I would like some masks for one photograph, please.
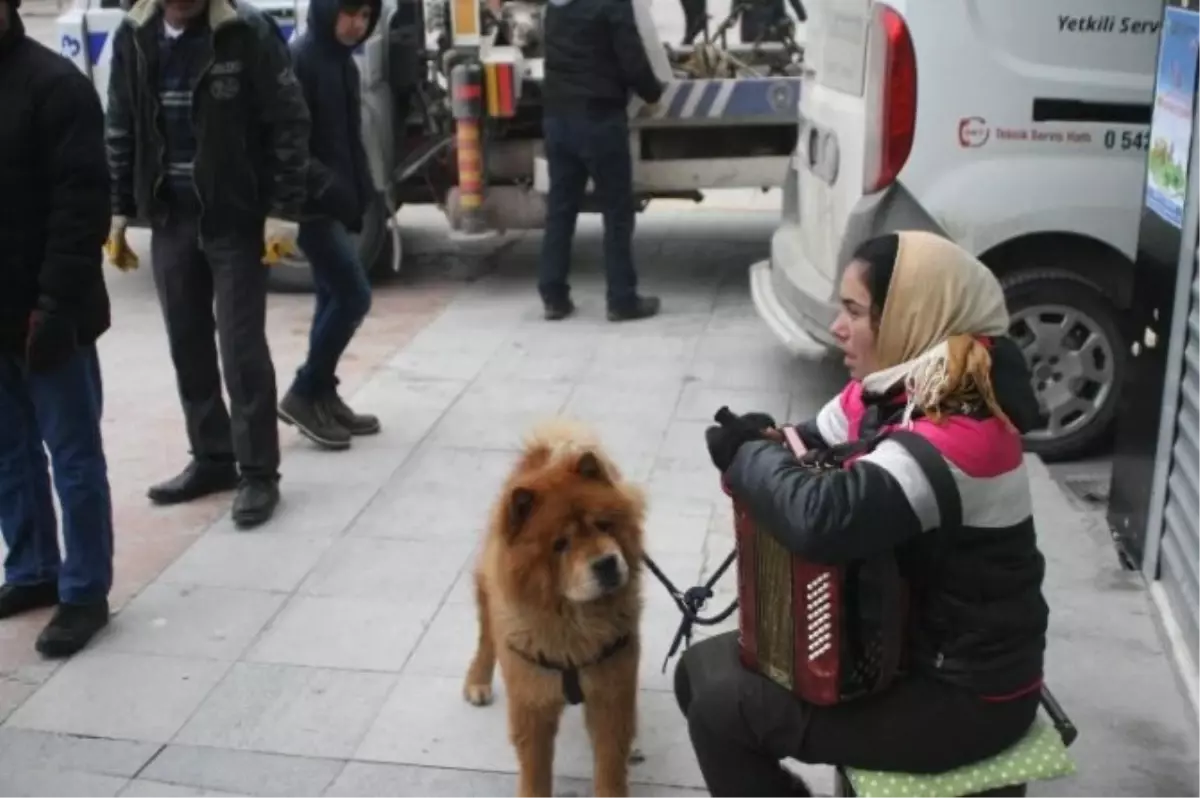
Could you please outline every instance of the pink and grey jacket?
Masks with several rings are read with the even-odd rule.
[[[1045,564],[1037,544],[1021,438],[985,410],[977,414],[951,416],[938,423],[918,416],[910,428],[933,444],[948,465],[961,499],[962,523],[952,536],[941,534],[938,504],[926,472],[903,445],[886,439],[862,456],[851,456],[842,470],[818,472],[801,467],[787,449],[769,441],[752,441],[741,446],[724,478],[761,527],[771,531],[790,551],[815,562],[837,564],[894,551],[916,594],[913,663],[916,672],[962,686],[988,699],[1016,698],[1040,687],[1048,612],[1042,593]],[[861,383],[853,382],[797,430],[809,448],[847,448],[899,425],[904,409],[903,394],[865,395]],[[1000,338],[993,343],[993,381],[1000,406],[1021,431],[1037,426],[1038,410],[1022,355],[1010,341]]]

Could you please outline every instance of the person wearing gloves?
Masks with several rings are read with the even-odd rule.
[[[354,49],[369,37],[381,14],[381,0],[310,0],[306,32],[292,43],[293,64],[313,120],[310,144],[309,197],[299,229],[298,243],[310,262],[316,286],[316,303],[307,357],[279,405],[279,417],[324,449],[344,449],[350,447],[352,436],[378,433],[381,427],[377,417],[356,413],[338,396],[337,364],[371,306],[371,289],[350,234],[361,232],[363,216],[375,193],[361,136],[359,73],[352,56]]]
[[[603,218],[608,320],[621,321],[649,318],[660,312],[659,298],[639,295],[631,245],[636,215],[627,109],[632,91],[648,104],[656,103],[664,91],[646,54],[631,0],[549,0],[544,19],[543,133],[550,183],[539,273],[539,288],[546,320],[563,320],[575,311],[568,282],[572,244],[577,220],[590,176]]]
[[[107,252],[119,269],[137,266],[124,237],[127,221],[138,215],[150,222],[153,269],[186,422],[193,461],[176,477],[150,488],[149,498],[160,505],[184,502],[237,487],[232,519],[244,529],[270,519],[279,501],[279,447],[274,369],[266,335],[267,265],[292,250],[305,193],[308,164],[309,115],[283,38],[274,21],[248,3],[229,0],[138,0],[114,33],[108,100],[107,147],[113,182],[112,225]],[[224,405],[214,332],[218,339],[231,408]]]
[[[108,597],[113,574],[113,520],[110,488],[101,434],[102,388],[96,341],[110,327],[110,303],[103,276],[100,249],[109,226],[109,177],[105,162],[103,110],[89,80],[71,63],[27,36],[18,12],[20,0],[0,0],[0,185],[0,527],[7,550],[0,594],[0,619],[56,604],[57,610],[36,641],[36,649],[48,658],[70,656],[85,646],[109,621]],[[46,454],[48,449],[62,516],[62,552]]]
[[[714,637],[690,648],[677,666],[675,688],[707,786],[713,796],[811,795],[778,765],[781,758],[875,770],[934,773],[973,763],[1007,749],[1025,735],[1038,709],[1048,615],[1042,591],[1045,563],[1037,544],[1020,434],[1042,420],[1022,353],[1006,335],[1009,323],[1002,289],[989,269],[954,243],[925,232],[904,232],[870,240],[859,250],[840,284],[841,310],[832,326],[852,378],[846,389],[797,430],[807,447],[839,455],[844,467],[827,472],[804,468],[779,440],[771,418],[747,417],[707,430],[709,452],[729,488],[764,534],[772,534],[790,551],[812,562],[837,565],[892,552],[912,585],[914,623],[907,672],[880,694],[828,706],[812,706],[739,663],[736,635]],[[930,443],[945,462],[961,501],[961,524],[941,535],[939,503],[928,473],[907,447],[877,435],[906,427]]]

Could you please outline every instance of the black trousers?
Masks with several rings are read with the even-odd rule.
[[[548,160],[550,183],[539,270],[539,291],[544,303],[562,302],[570,297],[568,280],[576,223],[585,197],[589,176],[594,184],[595,196],[602,209],[604,235],[603,249],[609,309],[623,311],[632,308],[637,300],[637,277],[633,262],[632,243],[636,213],[628,123],[624,107],[602,111],[579,110],[575,113],[547,113],[543,119],[545,154]]]
[[[203,460],[236,460],[244,476],[277,478],[280,460],[275,373],[266,335],[267,266],[262,263],[263,243],[260,235],[236,234],[200,239],[196,218],[182,216],[153,228],[151,246],[155,284],[163,313],[193,457]],[[222,393],[217,340],[232,412],[227,410]]]
[[[704,640],[690,648],[681,659],[675,672],[675,691],[708,789],[713,796],[778,796],[811,794],[780,767],[780,760],[790,757],[802,762],[914,773],[936,773],[969,764],[999,753],[1019,740],[1030,727],[1038,707],[1037,694],[1006,702],[988,702],[960,688],[920,676],[906,679],[877,696],[827,707],[807,705],[768,679],[746,669],[739,662],[737,635],[732,633]]]

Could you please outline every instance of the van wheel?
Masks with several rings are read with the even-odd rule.
[[[1033,270],[1016,273],[1002,280],[1010,314],[1010,335],[1021,348],[1032,371],[1032,385],[1046,421],[1045,427],[1025,434],[1026,449],[1049,461],[1073,459],[1090,452],[1110,432],[1117,410],[1117,397],[1126,366],[1126,341],[1113,303],[1096,287],[1068,272],[1053,270]]]
[[[364,265],[369,280],[373,283],[380,282],[396,272],[401,261],[397,256],[393,233],[389,225],[389,215],[381,195],[367,208],[362,233],[351,235],[358,251],[360,263]],[[268,284],[271,291],[278,293],[313,293],[315,287],[309,263],[302,251],[297,250],[296,254],[285,259],[271,269]]]

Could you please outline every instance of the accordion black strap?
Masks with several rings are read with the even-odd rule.
[[[940,520],[937,532],[941,545],[935,545],[935,550],[940,550],[947,538],[955,536],[962,525],[962,507],[961,496],[949,466],[939,450],[926,438],[909,430],[893,430],[876,437],[875,445],[886,439],[894,441],[903,447],[918,464],[929,482],[938,507]],[[891,607],[892,621],[883,624],[883,654],[877,687],[883,688],[894,679],[899,669],[904,634],[908,631],[900,621],[900,607]],[[897,561],[892,557],[886,560],[880,574],[888,595],[906,598]],[[934,555],[940,562],[940,556]]]

